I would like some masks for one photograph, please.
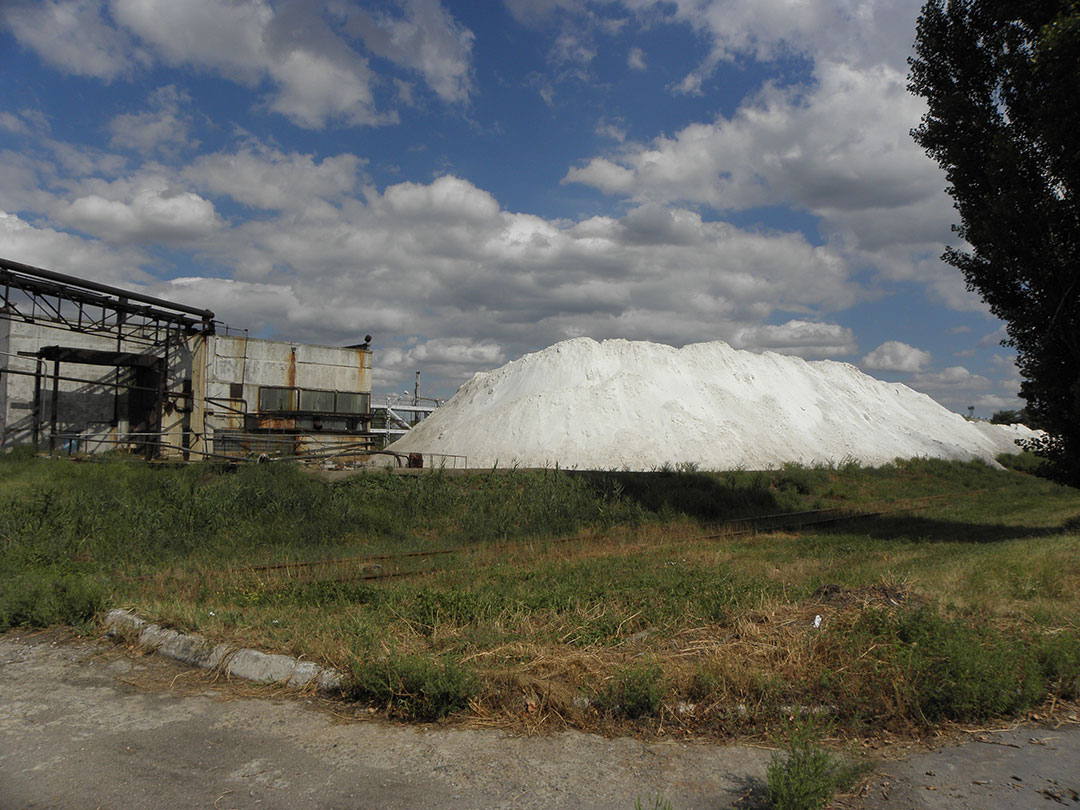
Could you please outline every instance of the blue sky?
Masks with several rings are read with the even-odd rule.
[[[877,377],[905,382],[956,410],[1017,407],[1018,376],[998,323],[939,256],[952,239],[953,211],[941,172],[909,139],[924,107],[904,89],[918,0],[389,0],[373,3],[344,0],[6,0],[0,14],[0,256],[211,308],[227,323],[262,336],[339,345],[374,336],[377,391],[403,390],[421,369],[428,392],[447,395],[470,375],[569,337],[648,339],[677,345],[720,338],[738,347],[849,361]]]

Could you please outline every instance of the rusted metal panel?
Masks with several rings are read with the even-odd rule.
[[[327,453],[327,447],[365,449],[372,440],[365,434],[368,424],[367,411],[344,414],[337,409],[338,394],[353,395],[353,400],[342,396],[342,402],[370,402],[371,351],[348,348],[309,345],[259,339],[215,336],[214,361],[206,366],[213,372],[204,383],[204,400],[227,402],[229,407],[214,406],[207,423],[219,434],[222,447],[228,447],[227,454],[261,453],[315,455]],[[292,390],[291,397],[260,395],[265,390]]]
[[[297,429],[297,420],[294,418],[275,416],[265,416],[259,415],[255,417],[256,428],[264,430],[287,430],[291,431]]]

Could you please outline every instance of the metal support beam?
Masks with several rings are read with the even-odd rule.
[[[42,399],[42,393],[43,361],[39,359],[35,362],[34,383],[34,391],[32,413],[32,442],[36,452],[39,449]]]
[[[119,345],[122,340],[140,340],[151,345],[159,345],[165,335],[174,330],[189,334],[214,334],[214,312],[130,291],[0,258],[0,317],[31,322],[44,319],[75,332],[115,335]]]
[[[58,431],[58,412],[59,396],[60,376],[59,372],[60,364],[60,360],[54,360],[53,365],[53,375],[52,398],[50,405],[50,425],[49,448],[50,452],[54,452],[56,448],[56,439]]]

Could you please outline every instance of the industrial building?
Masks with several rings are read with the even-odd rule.
[[[28,442],[53,451],[92,452],[121,448],[155,458],[239,457],[254,454],[337,456],[374,450],[377,437],[371,426],[371,340],[350,347],[332,347],[256,338],[228,331],[211,312],[0,258],[0,447]]]

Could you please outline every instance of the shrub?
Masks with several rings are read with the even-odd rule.
[[[910,722],[926,724],[944,720],[975,722],[998,716],[1009,716],[1042,702],[1053,681],[1058,689],[1075,688],[1080,653],[1076,640],[1033,641],[955,619],[946,619],[927,607],[894,611],[866,610],[847,635],[848,653],[858,664],[836,688],[832,697],[847,712],[865,711],[868,717],[885,705],[891,706],[891,713]],[[850,686],[859,682],[865,686],[861,694],[853,691]]]
[[[659,714],[662,706],[664,690],[663,674],[659,666],[655,665],[642,664],[619,669],[597,697],[597,704],[603,710],[632,719]]]
[[[429,657],[392,655],[383,659],[360,664],[354,667],[354,681],[349,695],[355,699],[371,700],[384,704],[391,715],[414,721],[433,721],[467,708],[470,700],[479,690],[479,682],[475,674],[454,661],[433,659]]]
[[[766,772],[766,791],[771,810],[819,810],[827,804],[835,792],[850,787],[866,769],[865,764],[848,762],[819,745],[820,731],[811,719],[796,718],[795,722],[789,729],[789,741],[783,754],[775,754]]]
[[[1037,655],[1040,668],[1048,687],[1056,697],[1068,700],[1080,697],[1080,637],[1070,631],[1045,637],[1040,642],[1037,649]]]
[[[1017,472],[1030,473],[1036,473],[1045,463],[1045,459],[1042,458],[1029,451],[1025,451],[1014,453],[1002,453],[996,456],[996,461],[1006,468]]]
[[[9,579],[0,585],[0,632],[15,627],[44,627],[60,624],[77,625],[90,620],[103,605],[106,595],[104,585],[85,575],[73,573],[54,573],[46,571],[36,571]]]

